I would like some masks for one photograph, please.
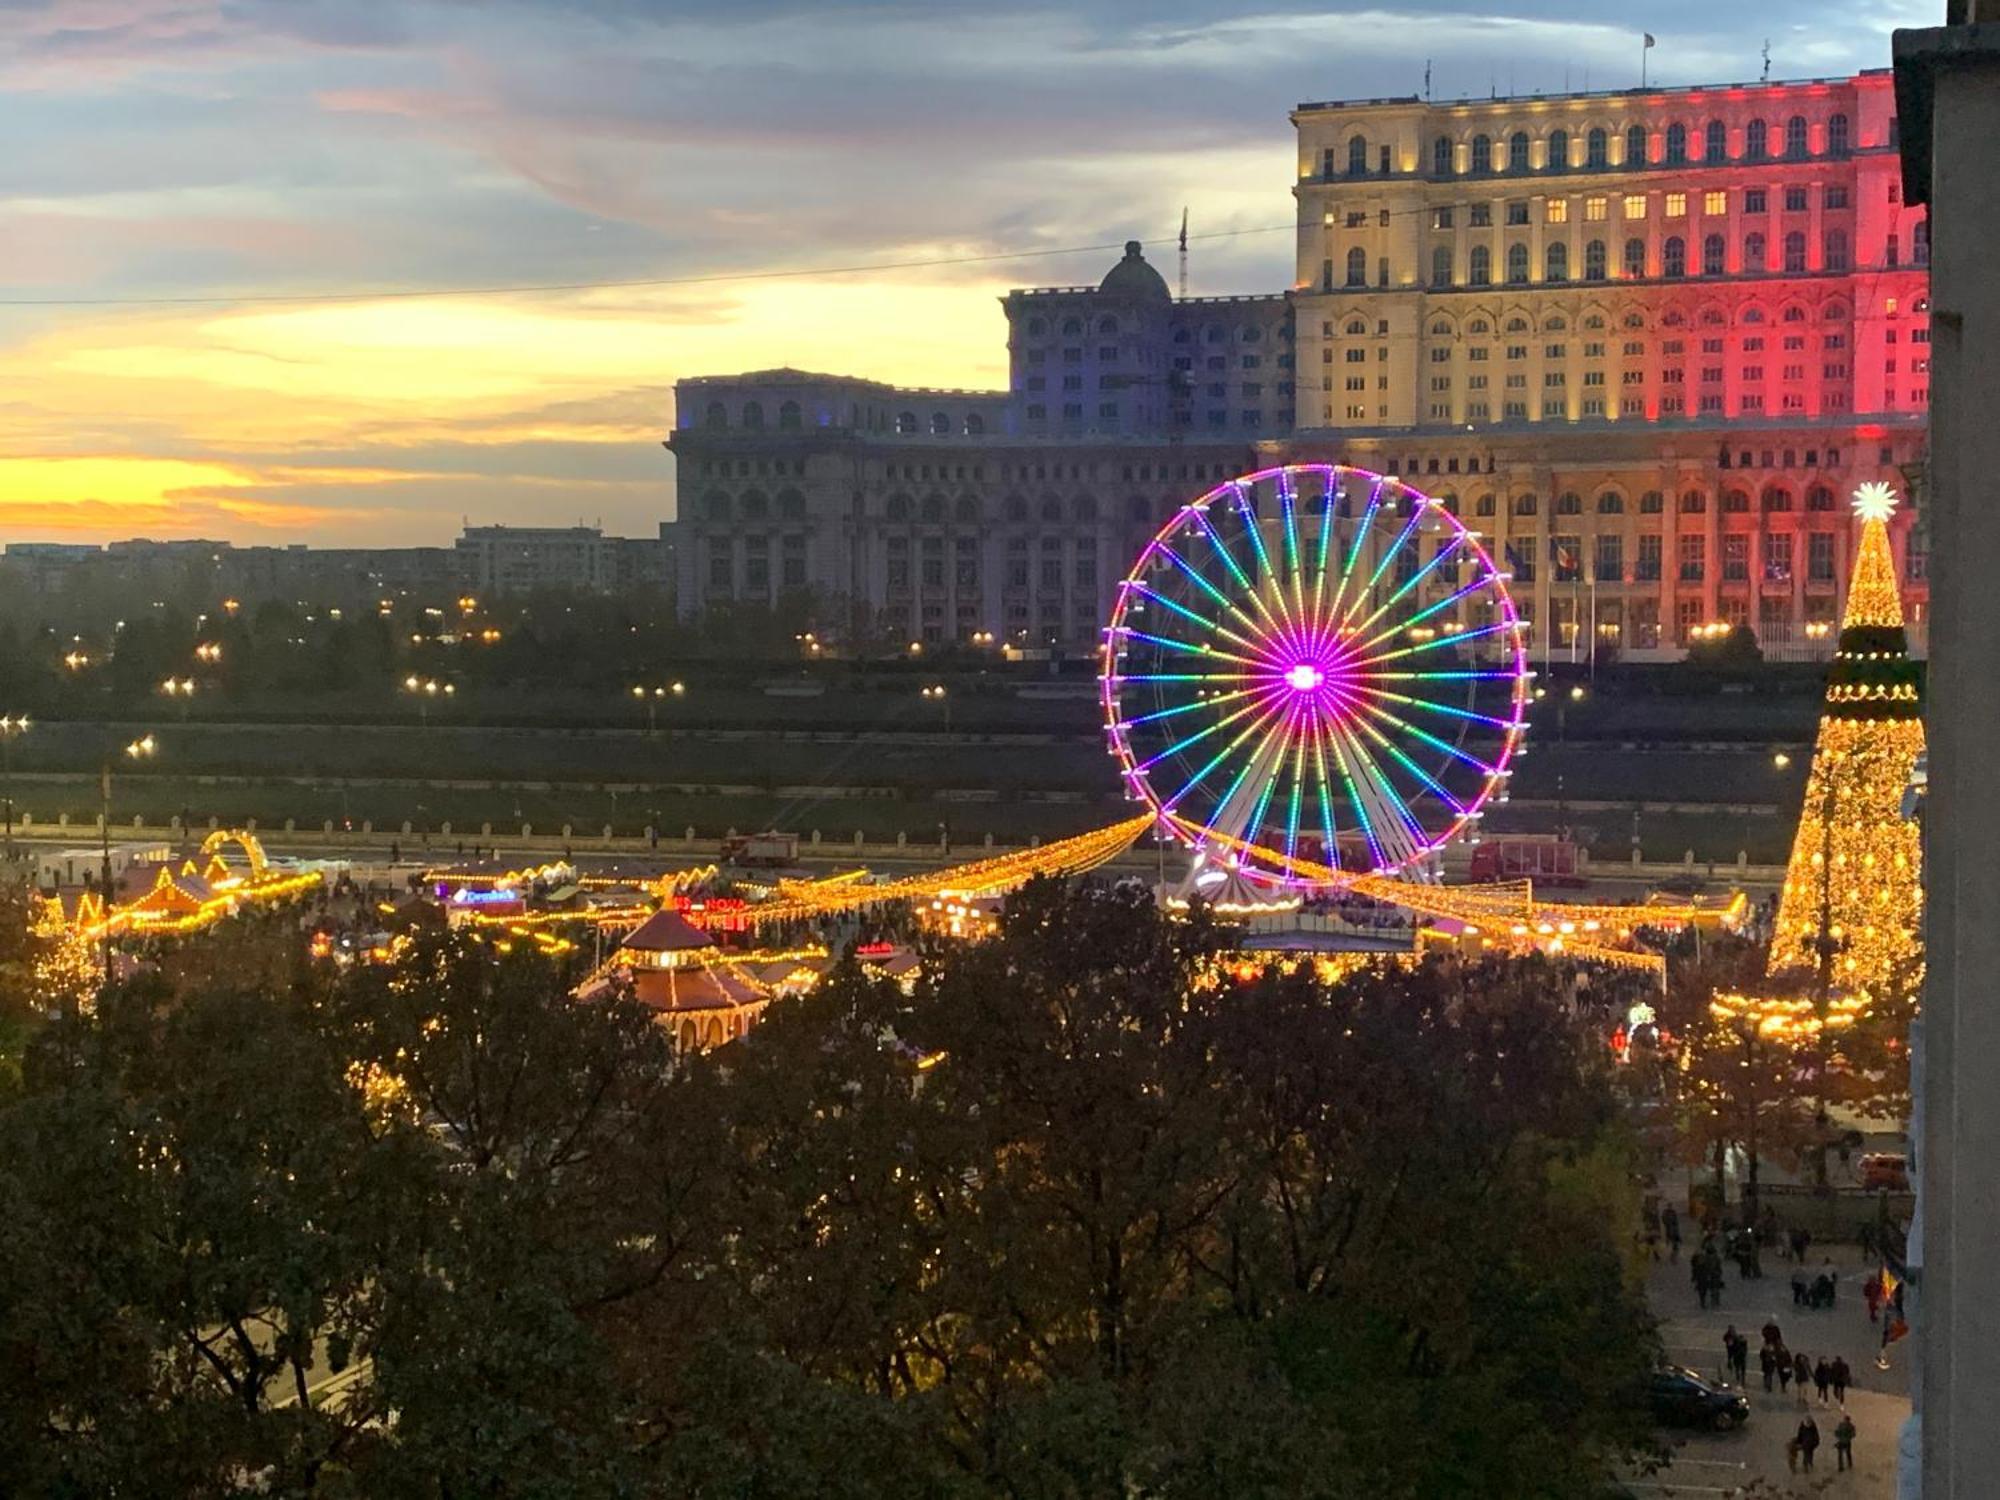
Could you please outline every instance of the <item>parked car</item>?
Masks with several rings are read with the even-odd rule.
[[[1649,1392],[1655,1420],[1664,1425],[1700,1427],[1726,1432],[1745,1424],[1751,1409],[1747,1397],[1734,1387],[1710,1381],[1690,1370],[1676,1366],[1663,1366],[1652,1375]]]
[[[1907,1156],[1899,1153],[1872,1152],[1861,1155],[1856,1162],[1856,1174],[1861,1187],[1870,1191],[1885,1190],[1895,1192],[1907,1192],[1910,1187]]]

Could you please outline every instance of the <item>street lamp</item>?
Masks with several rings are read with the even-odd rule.
[[[686,691],[684,682],[676,680],[666,684],[636,685],[631,690],[631,696],[645,706],[647,713],[649,738],[657,735],[657,711],[662,700],[683,698]]]
[[[11,865],[14,858],[13,835],[14,810],[11,792],[11,742],[15,737],[28,731],[30,724],[28,716],[24,714],[0,717],[0,779],[5,781],[5,859]]]
[[[945,732],[949,733],[951,728],[950,701],[946,687],[942,683],[924,686],[920,691],[920,697],[938,703],[942,706]]]
[[[160,690],[171,699],[179,699],[181,706],[181,716],[184,721],[188,717],[189,701],[196,690],[196,682],[193,678],[177,679],[170,677],[162,682]]]
[[[435,678],[426,678],[413,675],[404,679],[403,688],[417,699],[420,716],[420,726],[427,727],[429,703],[441,697],[448,699],[455,694],[455,685]]]
[[[112,916],[113,898],[109,832],[111,824],[111,793],[113,756],[107,753],[102,768],[100,785],[101,797],[101,858],[100,895],[103,938],[103,966],[107,984],[112,974],[111,964]],[[150,732],[123,746],[123,754],[128,761],[135,762],[151,758],[157,751],[157,741]]]

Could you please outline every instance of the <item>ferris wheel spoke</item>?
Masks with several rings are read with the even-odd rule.
[[[1122,624],[1112,628],[1115,634],[1184,653],[1233,662],[1249,667],[1270,671],[1271,664],[1268,660],[1244,656],[1201,643],[1193,643],[1140,631],[1133,627]]]
[[[1387,828],[1380,827],[1384,820],[1378,811],[1378,834],[1390,848],[1398,863],[1406,862],[1429,844],[1423,827],[1387,772],[1363,743],[1360,736],[1350,730],[1346,732],[1351,753],[1356,757],[1361,771],[1360,781],[1364,788],[1369,788],[1387,810]]]
[[[1324,841],[1324,862],[1336,869],[1340,868],[1340,859],[1328,772],[1324,747],[1324,729],[1316,720],[1313,726],[1312,740],[1321,825]]]
[[[1462,542],[1456,536],[1449,546],[1437,550],[1430,561],[1419,568],[1366,618],[1352,628],[1357,636],[1371,629],[1375,623],[1422,585],[1424,581],[1456,553]],[[1434,615],[1449,604],[1482,586],[1484,582],[1475,582],[1444,600],[1438,602],[1392,628],[1385,635]]]
[[[1264,704],[1260,701],[1244,705],[1205,727],[1163,748],[1135,766],[1135,770],[1143,773],[1159,762],[1183,751],[1221,732],[1239,721],[1246,715],[1257,711]],[[1274,697],[1274,691],[1262,697]]]
[[[1329,469],[1324,472],[1322,486],[1322,505],[1315,566],[1313,572],[1313,602],[1309,617],[1317,628],[1324,618],[1325,588],[1338,489],[1334,476],[1336,471]]]
[[[1301,808],[1307,736],[1301,733],[1294,733],[1293,740],[1292,782],[1286,829],[1285,854],[1288,861],[1296,856]]]
[[[1280,471],[1278,483],[1283,529],[1284,551],[1292,588],[1291,615],[1296,629],[1302,629],[1308,621],[1304,592],[1305,581],[1296,523],[1296,493],[1290,468]]]
[[[1371,725],[1364,725],[1365,732],[1376,744],[1409,774],[1462,817],[1469,811],[1456,795],[1417,764],[1389,738]]]
[[[1404,706],[1463,720],[1503,728],[1510,728],[1517,721],[1374,687],[1363,684],[1358,686],[1357,690],[1378,698],[1386,699]]]
[[[1336,618],[1345,599],[1346,591],[1354,570],[1381,506],[1382,494],[1389,481],[1377,475],[1370,487],[1369,500],[1347,550],[1333,598],[1329,603],[1325,619],[1329,624]]]
[[[1195,516],[1211,545],[1240,589],[1263,617],[1266,626],[1282,643],[1285,638],[1283,626],[1272,613],[1262,596],[1261,590],[1251,579],[1231,552],[1205,511],[1198,511]],[[1247,528],[1261,553],[1261,542],[1257,541],[1254,515]],[[1240,487],[1232,486],[1240,501],[1242,494]]]
[[[1273,564],[1262,535],[1261,523],[1248,488],[1239,481],[1232,486],[1237,496],[1237,508],[1259,572],[1257,583],[1252,588],[1252,595],[1267,619],[1279,644],[1289,656],[1301,654],[1305,643],[1297,637],[1295,624],[1286,617],[1289,613],[1284,597],[1282,577]],[[1276,601],[1275,612],[1264,596],[1267,589]]]
[[[1182,617],[1250,650],[1260,652],[1264,649],[1257,642],[1241,636],[1227,627],[1172,599],[1143,583],[1128,579],[1123,586],[1130,591],[1139,593]]]
[[[1260,716],[1219,751],[1176,792],[1160,804],[1162,812],[1171,813],[1180,801],[1231,755],[1246,740],[1270,723],[1284,709],[1281,702],[1266,707]]]
[[[1231,692],[1178,705],[1168,708],[1118,721],[1113,727],[1120,731],[1197,712],[1210,711],[1252,693],[1266,691],[1268,688],[1242,688]]]
[[[1358,649],[1367,650],[1391,638],[1396,632],[1421,624],[1453,606],[1470,595],[1491,586],[1491,579],[1482,578],[1460,588],[1448,596],[1435,602],[1402,621],[1389,630],[1379,633]]]
[[[1418,503],[1392,544],[1382,553],[1368,579],[1343,613],[1341,622],[1344,628],[1365,599],[1371,595],[1393,558],[1397,556],[1421,522],[1426,507]]]
[[[1403,733],[1476,770],[1484,777],[1494,777],[1500,774],[1502,766],[1489,764],[1454,744],[1407,720],[1381,705],[1357,700],[1358,705],[1364,713],[1389,723]]]
[[[1158,550],[1170,560],[1182,573],[1203,590],[1224,609],[1253,631],[1261,627],[1233,600],[1214,585],[1209,579],[1171,547],[1161,544]]]
[[[1404,862],[1416,852],[1409,833],[1412,815],[1383,772],[1350,729],[1336,724],[1334,728],[1337,755],[1343,765],[1350,804],[1359,817],[1378,866]]]
[[[1503,631],[1517,629],[1517,621],[1509,619],[1471,630],[1452,633],[1359,660],[1354,665],[1364,668],[1380,663],[1481,638]]]

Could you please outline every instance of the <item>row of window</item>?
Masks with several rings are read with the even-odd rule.
[[[1231,331],[1222,324],[1210,324],[1201,331],[1201,342],[1220,343],[1231,341]],[[1259,343],[1265,338],[1265,330],[1261,325],[1245,324],[1235,331],[1234,338],[1245,343]],[[1056,326],[1059,333],[1066,337],[1079,337],[1086,332],[1086,320],[1072,317],[1063,320]],[[1121,330],[1118,317],[1107,314],[1096,319],[1094,331],[1100,335],[1115,335]],[[1041,317],[1031,317],[1025,322],[1026,333],[1032,337],[1044,336],[1050,331],[1050,321]],[[1195,331],[1181,326],[1172,335],[1173,343],[1184,344],[1196,341]],[[1110,358],[1116,353],[1115,349],[1100,349],[1100,357]],[[1280,339],[1286,335],[1281,325],[1275,332]]]
[[[927,432],[933,435],[984,435],[986,429],[984,415],[970,412],[957,422],[947,412],[937,411],[922,420],[914,411],[902,411],[895,417],[893,425],[895,433],[907,435]],[[764,408],[760,401],[750,400],[743,403],[738,415],[737,425],[746,431],[762,431],[766,426]],[[799,403],[788,400],[779,405],[775,427],[780,431],[800,431],[804,425]],[[721,400],[707,403],[703,425],[710,429],[727,429],[730,425],[727,407]]]
[[[1591,127],[1580,136],[1581,161],[1576,150],[1579,140],[1566,127],[1554,127],[1543,140],[1540,170],[1556,172],[1649,164],[1649,132],[1644,125],[1632,124],[1616,136],[1607,127]],[[1499,170],[1518,174],[1534,170],[1534,140],[1526,129],[1516,129],[1502,141],[1487,133],[1476,133],[1468,139],[1463,171],[1486,175]],[[1358,132],[1345,141],[1345,175],[1349,176],[1389,175],[1393,170],[1393,149],[1386,143],[1373,148],[1367,135]],[[1804,160],[1813,155],[1810,124],[1804,114],[1793,114],[1776,128],[1779,154],[1786,160]],[[1755,118],[1744,125],[1739,161],[1761,161],[1773,159],[1773,123]],[[1689,164],[1692,135],[1684,122],[1669,123],[1662,137],[1660,163],[1671,165]],[[1852,150],[1851,121],[1844,112],[1835,112],[1825,120],[1821,154],[1842,157]],[[1729,161],[1727,123],[1718,119],[1708,121],[1699,134],[1701,164]],[[1429,170],[1437,178],[1459,174],[1457,142],[1442,134],[1431,142]],[[1332,177],[1341,158],[1333,146],[1322,150],[1321,176]],[[1613,163],[1614,140],[1622,149]],[[1891,120],[1891,145],[1897,131]]]

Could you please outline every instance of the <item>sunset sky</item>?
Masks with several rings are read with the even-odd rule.
[[[1171,278],[1171,234],[1186,204],[1196,232],[1283,225],[1291,219],[1289,106],[1301,100],[1419,91],[1428,58],[1436,97],[1636,84],[1640,25],[1655,32],[1654,82],[1754,79],[1767,36],[1776,78],[1885,66],[1890,28],[1937,22],[1942,0],[1680,2],[1655,9],[1557,0],[1376,6],[1209,0],[1075,0],[1044,6],[912,0],[0,0],[0,300],[0,541],[192,536],[350,545],[441,543],[472,522],[601,522],[643,535],[673,512],[672,460],[661,449],[677,377],[785,364],[918,383],[997,387],[1005,379],[1004,329],[995,298],[1011,285],[1096,281],[1116,252],[805,278],[473,297],[355,295],[503,284],[679,278],[1041,250],[1142,238]],[[1290,238],[1281,231],[1196,243],[1195,294],[1275,290],[1291,281]]]

